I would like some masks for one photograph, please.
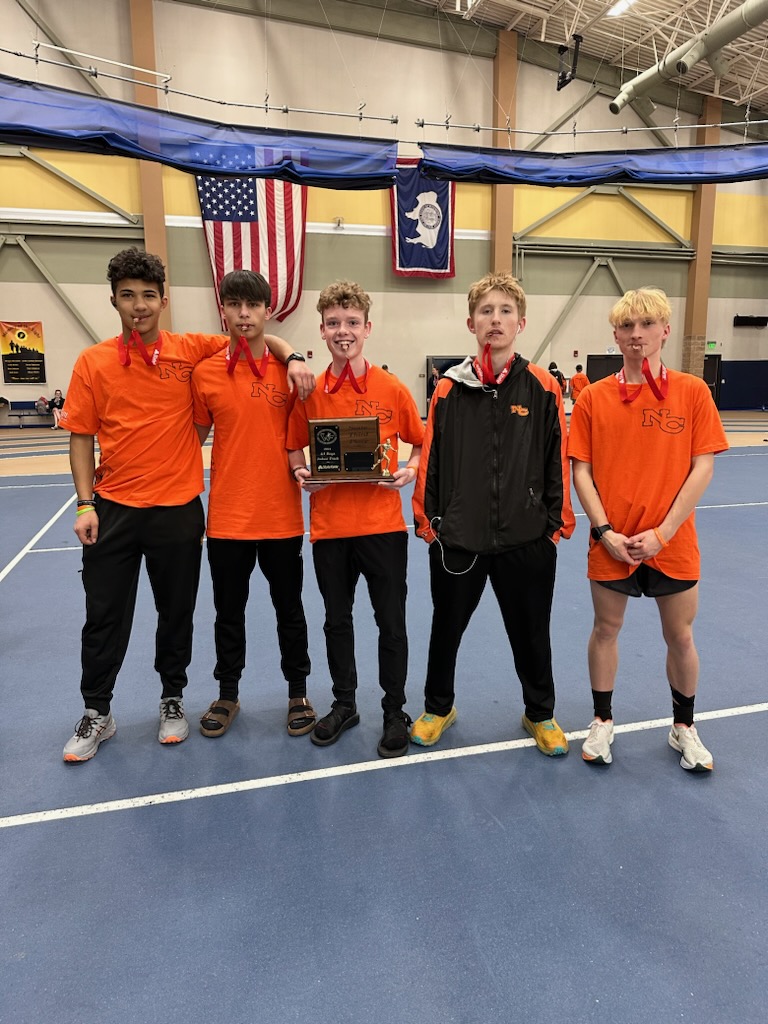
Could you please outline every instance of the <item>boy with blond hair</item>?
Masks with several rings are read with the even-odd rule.
[[[553,717],[555,696],[549,632],[558,540],[571,534],[575,525],[570,500],[564,408],[558,380],[514,351],[517,338],[526,326],[526,295],[510,272],[489,273],[469,289],[467,326],[477,341],[477,352],[446,372],[437,385],[429,409],[423,452],[413,499],[417,533],[428,542],[433,612],[425,689],[425,711],[413,725],[410,738],[419,745],[431,747],[456,720],[453,685],[460,642],[489,578],[501,611],[526,705],[522,724],[544,754],[555,756],[568,752],[566,737]]]
[[[699,738],[693,720],[699,665],[691,628],[697,611],[700,559],[693,512],[712,478],[715,454],[729,447],[708,386],[698,377],[668,369],[662,362],[662,349],[670,332],[671,307],[665,292],[652,286],[626,292],[608,315],[623,358],[622,370],[585,388],[572,412],[568,451],[573,463],[574,486],[591,525],[588,571],[595,616],[587,654],[595,713],[581,755],[589,764],[606,765],[612,762],[613,725],[612,698],[618,664],[618,640],[629,596],[648,596],[656,599],[667,649],[666,670],[672,696],[673,718],[668,744],[681,754],[681,767],[694,772],[711,772],[714,759]]]
[[[318,379],[316,392],[304,403],[293,408],[288,430],[289,461],[295,478],[310,494],[310,537],[317,580],[325,605],[324,629],[334,700],[330,712],[319,720],[310,738],[321,747],[335,743],[344,731],[360,723],[356,707],[357,676],[354,647],[353,608],[356,585],[361,575],[365,578],[379,633],[378,659],[384,726],[377,750],[380,756],[390,758],[408,753],[410,719],[404,711],[408,652],[405,611],[408,537],[398,490],[416,479],[424,428],[411,394],[395,375],[368,363],[363,354],[364,344],[370,333],[370,298],[356,282],[338,281],[324,289],[316,306],[321,316],[320,332],[331,354],[331,363]],[[309,419],[340,418],[377,415],[380,445],[389,445],[387,460],[394,469],[388,482],[309,484],[303,450],[309,442]],[[398,467],[398,440],[413,445],[407,465]]]

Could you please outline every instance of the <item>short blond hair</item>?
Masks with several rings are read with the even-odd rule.
[[[316,308],[322,318],[326,310],[335,306],[340,306],[345,309],[354,308],[359,309],[363,314],[367,323],[372,300],[357,282],[345,281],[336,281],[321,291]]]
[[[611,325],[616,329],[622,322],[635,316],[650,316],[665,323],[669,323],[672,311],[668,297],[662,289],[655,286],[644,286],[640,288],[627,291],[611,310],[608,318]]]
[[[471,285],[468,295],[469,316],[472,317],[482,297],[487,293],[495,289],[500,290],[516,302],[520,319],[526,316],[526,295],[518,280],[509,271],[489,272],[483,278]]]

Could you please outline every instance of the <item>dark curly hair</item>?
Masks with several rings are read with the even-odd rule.
[[[109,261],[107,277],[111,284],[112,294],[116,294],[118,284],[121,280],[134,279],[152,283],[157,285],[161,298],[164,294],[165,278],[165,267],[158,256],[142,251],[135,247],[130,247],[119,252]]]

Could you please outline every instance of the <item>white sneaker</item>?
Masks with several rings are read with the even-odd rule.
[[[183,742],[189,734],[189,724],[185,718],[182,697],[177,698],[162,698],[160,705],[160,720],[158,738],[159,742],[165,744]]]
[[[614,739],[614,725],[612,720],[604,721],[596,717],[591,723],[589,733],[582,747],[582,756],[585,761],[598,765],[609,765],[612,761],[611,745]]]
[[[703,772],[712,770],[714,766],[713,757],[698,737],[695,725],[688,726],[672,724],[668,739],[669,745],[674,749],[682,753],[680,764],[683,769],[691,771]]]
[[[91,759],[97,751],[100,743],[114,736],[116,731],[116,724],[111,714],[101,715],[94,709],[86,707],[84,715],[77,725],[74,734],[64,747],[63,758],[65,762],[77,763]]]

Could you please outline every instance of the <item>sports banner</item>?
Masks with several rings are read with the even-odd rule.
[[[10,322],[0,321],[0,350],[2,361],[4,384],[15,384],[46,383],[42,322]]]
[[[419,172],[416,160],[398,162],[395,184],[390,191],[392,216],[392,248],[394,273],[401,276],[432,278],[450,278],[455,276],[454,245],[454,224],[455,182],[432,180]]]

